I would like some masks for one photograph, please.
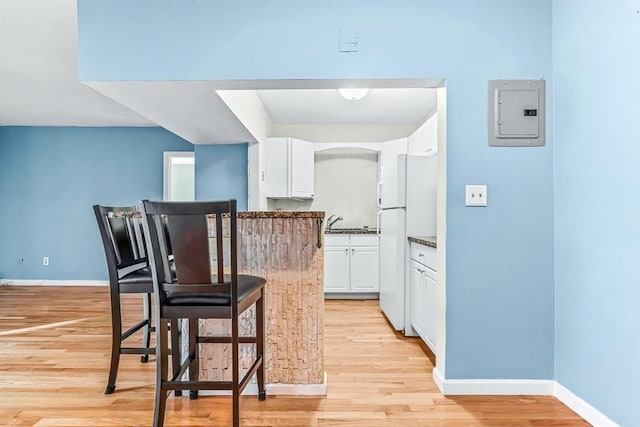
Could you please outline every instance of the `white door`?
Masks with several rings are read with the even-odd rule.
[[[325,292],[348,292],[350,288],[349,283],[350,283],[349,254],[349,247],[341,246],[329,247],[325,246],[324,259],[325,275],[324,273],[325,288]]]
[[[379,248],[380,306],[385,314],[396,330],[404,330],[405,304],[405,266],[406,262],[405,253],[406,240],[405,231],[405,209],[389,209],[380,211],[379,232],[380,237]]]
[[[378,247],[352,247],[350,257],[351,265],[351,292],[378,292],[379,288],[378,251]]]

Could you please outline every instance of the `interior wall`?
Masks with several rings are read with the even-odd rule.
[[[553,3],[553,51],[556,113],[555,140],[555,233],[556,256],[555,281],[555,375],[558,382],[595,407],[621,426],[640,426],[640,412],[634,402],[640,402],[640,276],[638,272],[640,257],[640,6],[639,0],[562,0]]]
[[[378,153],[370,150],[353,148],[337,148],[315,152],[314,186],[314,199],[310,201],[280,200],[270,200],[271,209],[325,211],[327,219],[331,214],[344,219],[336,223],[335,228],[349,228],[376,227],[376,215],[378,208],[376,202],[376,196],[378,177]]]
[[[438,112],[434,111],[407,139],[408,154],[415,154],[438,153]]]
[[[237,200],[237,207],[239,211],[247,210],[248,202],[248,143],[241,144],[209,145],[194,145],[195,153],[196,200],[222,200],[234,198]]]
[[[108,276],[105,257],[92,206],[96,204],[115,206],[136,205],[143,199],[162,200],[163,186],[163,151],[193,151],[192,144],[161,128],[114,128],[48,127],[0,127],[0,268],[0,279],[106,280]],[[41,265],[44,256],[51,258],[49,266]]]
[[[187,8],[179,1],[114,0],[109,2],[79,1],[79,75],[81,80],[216,80],[387,78],[445,78],[448,98],[446,316],[446,379],[553,379],[554,326],[553,169],[553,138],[548,136],[545,148],[489,148],[487,142],[487,81],[494,79],[546,79],[548,94],[553,93],[551,44],[551,0],[408,0],[401,9],[394,0],[299,2],[284,1],[198,2]],[[489,204],[486,208],[467,208],[464,203],[465,184],[487,184]],[[339,53],[336,41],[340,30],[357,31],[360,38],[359,53]],[[553,127],[552,96],[547,97],[547,136]]]

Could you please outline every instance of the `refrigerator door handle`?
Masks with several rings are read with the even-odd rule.
[[[380,227],[380,219],[382,212],[382,210],[381,210],[377,212],[376,219],[376,228],[378,236],[380,236],[381,232]]]
[[[381,193],[382,181],[381,181],[377,183],[377,205],[380,209],[382,206]]]

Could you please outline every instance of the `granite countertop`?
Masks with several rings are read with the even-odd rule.
[[[238,218],[325,218],[325,211],[244,211],[237,214]]]
[[[437,248],[437,238],[434,236],[408,236],[408,241],[412,242],[435,248]]]
[[[237,218],[325,218],[325,211],[239,211],[237,214]],[[142,215],[139,211],[133,212],[129,212],[117,211],[114,216],[117,217],[131,217],[138,218]]]
[[[377,234],[377,229],[373,228],[337,228],[333,229],[325,229],[325,234]]]

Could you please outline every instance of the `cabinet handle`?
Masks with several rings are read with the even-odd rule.
[[[354,253],[355,255],[355,248],[353,248],[351,250],[353,255]]]
[[[424,257],[424,254],[423,253],[419,253],[418,256],[420,257]]]
[[[345,250],[345,254],[348,254],[349,249],[347,247]]]

